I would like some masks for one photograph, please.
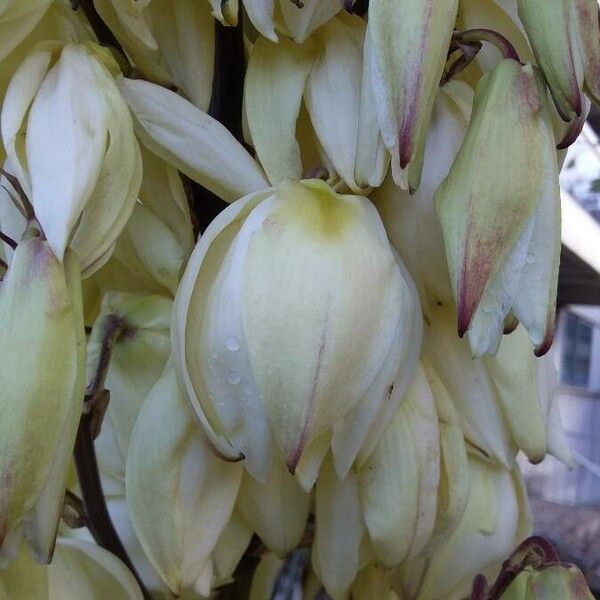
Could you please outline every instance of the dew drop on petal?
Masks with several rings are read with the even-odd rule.
[[[238,338],[234,335],[229,335],[226,339],[225,344],[227,349],[232,352],[237,352],[240,348],[240,344]]]

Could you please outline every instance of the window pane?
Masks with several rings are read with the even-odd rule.
[[[561,372],[561,382],[568,385],[588,387],[592,336],[592,326],[585,321],[579,318],[575,314],[568,313],[566,318],[565,337],[563,341],[563,346]]]

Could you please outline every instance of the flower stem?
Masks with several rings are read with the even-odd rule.
[[[86,524],[96,543],[117,556],[129,569],[137,580],[145,599],[149,600],[150,596],[129,557],[113,525],[104,497],[94,445],[94,440],[99,432],[99,424],[108,400],[108,393],[103,388],[114,346],[118,339],[128,331],[126,320],[115,315],[108,315],[105,320],[104,331],[99,360],[93,378],[85,392],[84,409],[77,433],[74,452],[75,462],[85,510]]]
[[[515,48],[507,38],[498,32],[490,29],[482,28],[474,29],[453,33],[453,39],[464,43],[483,42],[487,42],[492,44],[498,48],[504,58],[512,59],[520,62],[520,59]]]

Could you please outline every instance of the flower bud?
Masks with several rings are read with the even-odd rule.
[[[194,425],[179,387],[172,365],[168,364],[160,380],[155,385],[146,399],[137,419],[131,439],[126,466],[126,496],[134,528],[148,558],[170,590],[176,595],[189,586],[208,588],[209,594],[212,575],[211,555],[231,516],[241,480],[242,470],[240,466],[225,463],[212,454]]]
[[[83,404],[85,363],[85,351],[79,266],[72,253],[67,252],[64,268],[52,253],[48,243],[36,236],[20,242],[15,251],[12,262],[0,288],[0,336],[3,340],[0,364],[0,380],[2,384],[2,401],[0,409],[0,550],[3,559],[10,558],[11,548],[20,537],[19,531],[22,526],[38,561],[47,563],[51,558],[73,446]]]
[[[221,213],[204,234],[190,259],[177,296],[173,325],[173,347],[180,373],[198,421],[216,450],[229,460],[245,459],[251,475],[264,481],[275,452],[281,455],[292,473],[306,454],[318,453],[317,468],[331,442],[338,475],[345,476],[365,439],[372,435],[374,444],[396,407],[412,375],[420,346],[420,315],[416,293],[405,270],[395,258],[375,209],[363,197],[338,195],[318,179],[299,182],[285,180],[274,189],[245,197]]]
[[[84,272],[91,272],[107,261],[117,238],[133,209],[141,180],[141,161],[128,109],[114,81],[117,68],[109,52],[93,44],[83,45],[66,44],[62,49],[46,45],[36,50],[27,57],[13,76],[3,105],[1,119],[3,142],[21,183],[30,198],[37,219],[55,255],[62,261],[67,246],[75,248]],[[21,135],[24,139],[25,153],[21,149]]]
[[[528,567],[520,573],[516,577],[500,597],[500,600],[543,600],[549,598],[559,598],[563,600],[593,600],[593,596],[581,571],[575,565],[564,563],[557,563],[538,568]]]
[[[376,0],[370,3],[368,28],[371,41],[371,57],[365,58],[372,61],[372,81],[382,137],[392,156],[392,170],[396,183],[405,189],[416,190],[420,183],[425,142],[429,121],[445,64],[458,7],[458,0],[412,0],[403,2],[401,8],[395,0]]]
[[[582,115],[584,106],[583,93],[584,87],[596,102],[600,101],[600,33],[598,21],[598,6],[596,0],[574,0],[570,3],[559,0],[552,0],[542,3],[532,0],[518,0],[518,8],[519,16],[525,27],[537,61],[544,74],[559,113],[565,121],[570,121]]]
[[[530,65],[522,65],[513,59],[505,59],[481,80],[477,88],[472,115],[466,136],[448,176],[435,192],[435,205],[442,228],[451,280],[458,311],[458,331],[461,336],[468,331],[472,351],[475,356],[496,353],[509,311],[527,328],[539,356],[548,351],[553,337],[556,292],[560,251],[560,197],[555,143],[548,113],[546,89],[539,72]]]

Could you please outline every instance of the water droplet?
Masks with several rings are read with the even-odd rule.
[[[233,385],[237,385],[241,380],[241,375],[239,371],[233,369],[229,372],[228,379],[229,383]]]
[[[532,264],[536,261],[535,260],[534,256],[530,255],[527,255],[526,259],[526,263],[528,264]]]
[[[240,343],[237,337],[233,335],[229,335],[226,339],[225,344],[227,349],[232,352],[237,352],[240,348]]]

